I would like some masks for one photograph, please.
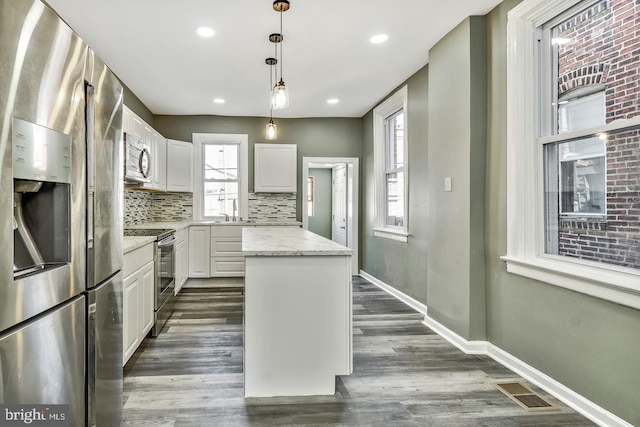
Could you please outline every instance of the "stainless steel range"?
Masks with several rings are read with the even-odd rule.
[[[173,311],[175,302],[174,294],[175,284],[175,249],[174,247],[176,239],[174,229],[136,228],[129,228],[124,230],[124,236],[152,236],[157,237],[154,245],[155,281],[154,310],[154,325],[151,331],[152,336],[157,336],[163,328]]]

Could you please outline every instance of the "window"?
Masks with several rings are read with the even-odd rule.
[[[239,195],[238,187],[239,181],[238,169],[239,163],[239,150],[237,144],[225,144],[203,143],[203,170],[204,174],[203,183],[203,217],[209,217],[230,216],[237,211],[237,202]]]
[[[640,58],[626,40],[637,40],[636,34],[640,29],[640,5],[631,0],[615,2],[604,0],[531,0],[520,4],[509,13],[508,30],[508,144],[509,160],[508,203],[509,207],[507,269],[512,272],[640,309],[640,212],[636,206],[640,197],[640,91]]]
[[[407,242],[408,230],[407,212],[408,208],[407,191],[408,187],[407,178],[407,160],[405,155],[407,151],[407,132],[406,119],[407,87],[405,86],[374,109],[374,155],[376,182],[376,205],[374,235],[404,242]]]
[[[307,213],[309,217],[314,216],[314,211],[315,189],[315,176],[309,176],[307,183]]]
[[[227,215],[231,218],[234,214],[238,218],[248,216],[248,191],[247,187],[248,151],[247,135],[207,134],[193,134],[194,147],[198,157],[196,161],[199,167],[196,173],[196,186],[194,190],[194,218],[215,220],[224,219]]]

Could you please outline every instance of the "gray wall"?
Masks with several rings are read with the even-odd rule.
[[[507,159],[506,136],[506,78],[506,12],[519,1],[510,0],[504,2],[488,15],[488,83],[487,158],[486,179],[487,187],[485,225],[486,246],[487,308],[487,332],[489,341],[543,372],[634,425],[640,425],[640,364],[640,311],[550,285],[507,273],[500,256],[506,254],[507,238],[506,221],[507,217],[506,168]]]
[[[485,116],[486,72],[486,26],[484,17],[469,17],[461,23],[430,50],[429,83],[428,175],[427,184],[429,190],[428,219],[429,247],[438,249],[430,252],[427,259],[428,275],[427,304],[430,316],[465,338],[471,340],[486,338],[485,322],[484,221]],[[444,177],[452,177],[452,192],[444,192]]]
[[[279,119],[274,119],[278,129],[278,139],[274,143],[291,144],[297,144],[298,169],[297,167],[299,186],[302,175],[301,168],[303,157],[361,157],[362,126],[361,119],[353,118],[325,118]],[[157,115],[154,122],[155,129],[167,138],[192,142],[192,133],[233,133],[248,134],[249,144],[249,191],[253,192],[253,173],[254,143],[262,143],[267,142],[265,138],[265,126],[269,119],[260,117],[191,116],[175,116]],[[297,195],[297,219],[301,221],[301,191]]]
[[[407,294],[421,301],[426,301],[427,291],[427,223],[428,217],[427,158],[427,134],[428,68],[424,67],[407,80],[408,92],[407,118],[408,122],[408,151],[409,203],[408,216],[410,234],[407,244],[373,236],[374,218],[374,168],[373,145],[373,112],[371,111],[363,117],[362,170],[363,177],[361,186],[363,195],[361,239],[362,243],[361,256],[362,269],[382,281],[400,289]]]
[[[332,240],[332,169],[324,168],[309,168],[309,176],[314,176],[315,187],[314,210],[314,216],[309,216],[308,221],[308,230]]]

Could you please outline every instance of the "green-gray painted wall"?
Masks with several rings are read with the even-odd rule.
[[[430,50],[428,116],[428,140],[427,185],[429,193],[428,224],[429,247],[438,249],[429,252],[427,259],[428,273],[427,303],[429,315],[468,340],[486,339],[484,252],[484,181],[486,137],[485,125],[486,89],[486,28],[484,17],[471,17],[466,19],[442,39]],[[452,191],[446,192],[444,186],[445,176],[452,179]]]
[[[155,127],[154,120],[154,115],[138,97],[130,90],[128,86],[121,82],[123,86],[124,92],[123,96],[124,104],[141,118],[148,124]]]
[[[362,248],[360,256],[363,270],[382,281],[398,288],[407,294],[421,301],[426,301],[427,291],[427,224],[428,220],[427,155],[427,135],[428,67],[424,67],[405,82],[408,88],[407,115],[408,128],[406,134],[408,141],[408,155],[406,155],[409,181],[409,207],[407,215],[409,223],[410,236],[407,243],[403,243],[373,236],[374,218],[374,167],[373,144],[373,111],[368,112],[363,118],[362,167],[362,224],[361,236]]]
[[[308,217],[308,229],[313,232],[329,239],[332,239],[332,169],[326,168],[309,168],[309,176],[314,176],[315,193],[314,198],[314,215]]]

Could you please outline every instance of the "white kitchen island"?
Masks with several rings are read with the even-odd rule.
[[[335,391],[335,375],[349,375],[352,371],[352,320],[351,249],[301,228],[264,227],[243,229],[242,248],[245,259],[244,369],[244,397],[302,396],[309,395],[333,395]]]

